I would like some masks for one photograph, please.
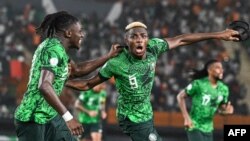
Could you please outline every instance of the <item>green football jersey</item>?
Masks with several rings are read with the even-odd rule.
[[[106,91],[102,90],[101,92],[97,93],[92,90],[87,90],[89,91],[82,92],[80,93],[79,98],[79,99],[83,107],[88,110],[94,111],[98,111],[98,115],[94,117],[90,117],[87,113],[83,112],[79,112],[78,116],[78,120],[82,123],[98,123],[100,120],[100,114],[101,106],[102,102],[105,102],[107,94],[106,95]]]
[[[133,57],[126,49],[116,57],[111,59],[100,69],[99,73],[102,77],[107,78],[111,78],[113,75],[115,79],[115,85],[117,90],[119,94],[118,99],[118,104],[117,113],[119,119],[119,115],[127,116],[130,120],[137,123],[146,121],[152,118],[153,115],[152,108],[150,101],[150,97],[151,91],[153,85],[155,73],[155,66],[158,58],[160,54],[168,50],[168,45],[166,41],[162,39],[154,38],[150,39],[147,46],[146,59],[140,60]]]
[[[59,96],[64,86],[65,82],[68,77],[68,64],[69,58],[64,48],[58,39],[54,38],[48,38],[39,45],[34,54],[30,71],[29,81],[27,86],[27,90],[25,93],[20,105],[17,108],[15,114],[16,119],[24,122],[29,121],[33,121],[40,124],[44,124],[54,117],[58,114],[46,101],[41,93],[38,88],[40,75],[41,75],[41,70],[44,69],[52,71],[54,74],[54,78],[53,87],[57,95]]]
[[[190,114],[194,127],[194,129],[198,129],[204,132],[212,132],[214,128],[213,127],[213,118],[220,104],[225,103],[227,103],[229,94],[229,90],[227,86],[221,81],[217,81],[217,87],[213,88],[208,78],[209,77],[207,77],[195,80],[185,88],[185,93],[186,91],[187,95],[192,97],[192,104]]]

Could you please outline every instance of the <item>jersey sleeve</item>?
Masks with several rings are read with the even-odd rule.
[[[56,46],[55,49],[48,49],[44,51],[42,57],[41,56],[41,61],[42,63],[41,68],[52,71],[53,73],[57,72],[57,68],[58,70],[60,63],[64,60],[62,60],[63,58],[61,52],[60,54],[60,49],[56,49]]]
[[[147,48],[148,51],[151,52],[157,56],[157,57],[164,52],[167,52],[165,51],[169,50],[169,46],[167,42],[168,41],[163,40],[165,39],[155,38],[153,38],[149,40]]]
[[[185,89],[185,91],[188,96],[192,96],[196,94],[198,91],[199,87],[198,86],[198,82],[195,80],[189,84]]]
[[[99,71],[99,76],[104,79],[110,79],[113,75],[113,69],[111,69],[115,66],[112,67],[112,65],[110,61],[109,61],[105,63]]]

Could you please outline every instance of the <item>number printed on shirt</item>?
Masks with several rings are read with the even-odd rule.
[[[206,106],[206,104],[207,106],[210,101],[210,96],[208,95],[204,95],[202,98],[202,105]]]
[[[129,77],[129,81],[131,89],[135,89],[138,88],[138,85],[135,75],[130,75]]]

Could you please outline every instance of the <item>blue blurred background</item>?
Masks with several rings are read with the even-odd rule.
[[[211,32],[224,30],[231,21],[239,20],[243,20],[249,23],[250,1],[246,0],[135,0],[39,0],[1,0],[0,3],[0,141],[16,140],[13,119],[14,110],[21,100],[27,84],[32,55],[37,46],[41,41],[40,37],[35,34],[35,29],[41,22],[46,14],[62,10],[67,11],[76,16],[81,20],[87,35],[81,49],[77,51],[71,51],[70,56],[77,62],[96,58],[108,52],[113,42],[124,44],[123,39],[124,28],[129,22],[137,20],[144,22],[148,27],[150,37],[172,37],[183,33],[200,32]],[[189,83],[188,77],[188,70],[195,68],[201,68],[205,61],[211,58],[216,58],[222,61],[225,69],[224,82],[230,86],[230,100],[235,107],[235,113],[233,116],[225,117],[218,115],[215,118],[215,141],[223,141],[223,124],[250,124],[249,107],[250,109],[250,64],[249,60],[250,50],[250,41],[238,42],[227,42],[215,40],[209,40],[179,48],[170,51],[162,55],[159,59],[157,64],[155,81],[151,98],[155,116],[156,127],[164,140],[173,141],[181,140],[185,141],[186,137],[183,126],[183,119],[177,104],[176,97],[177,93]],[[112,79],[107,84],[108,97],[107,101],[108,119],[104,121],[104,141],[129,140],[126,136],[122,134],[116,123],[115,112],[117,92],[114,87]],[[65,88],[60,98],[70,111],[75,114],[74,103],[80,92]]]

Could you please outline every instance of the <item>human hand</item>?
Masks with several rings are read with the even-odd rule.
[[[111,47],[110,52],[109,51],[108,56],[111,58],[117,56],[122,50],[122,48],[118,47],[121,45],[117,44],[113,44]]]
[[[229,41],[239,41],[239,39],[240,35],[238,31],[230,29],[227,29],[221,32],[219,32],[219,36],[222,40]]]
[[[190,118],[190,117],[186,118],[184,120],[184,127],[188,129],[192,129],[194,127],[191,119]]]
[[[77,136],[82,134],[84,130],[82,126],[82,124],[80,124],[77,120],[73,118],[73,119],[70,120],[66,122],[67,127],[70,129],[72,135],[76,135]]]
[[[222,105],[220,112],[222,114],[233,114],[234,110],[234,108],[230,101],[226,104]]]

